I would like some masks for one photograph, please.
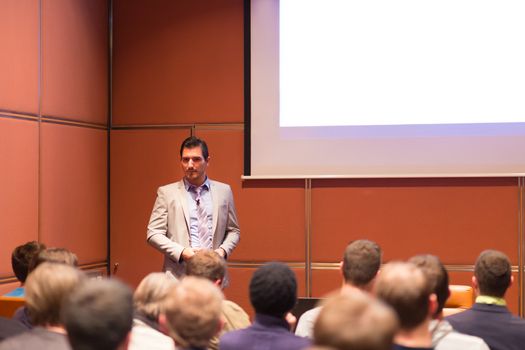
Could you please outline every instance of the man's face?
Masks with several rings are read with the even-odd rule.
[[[188,182],[196,186],[200,186],[204,182],[206,178],[206,170],[208,166],[209,156],[208,159],[204,159],[202,154],[202,150],[200,146],[190,148],[184,148],[182,154],[181,161],[181,165],[184,175]]]

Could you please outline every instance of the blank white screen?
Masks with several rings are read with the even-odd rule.
[[[277,0],[254,0],[252,7],[252,175],[345,175],[486,174],[523,172],[525,161],[521,151],[525,145],[525,27],[525,1],[453,0],[390,0],[362,1],[340,0],[281,0],[280,6]]]

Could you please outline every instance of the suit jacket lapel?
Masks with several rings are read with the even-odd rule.
[[[214,241],[215,239],[216,233],[217,223],[219,208],[219,201],[218,194],[216,190],[215,184],[210,180],[210,190],[212,198],[213,206],[212,228],[213,236]]]
[[[179,198],[176,199],[180,201],[184,216],[188,233],[190,232],[189,227],[189,212],[188,205],[187,192],[185,188],[183,180],[182,180],[178,182],[177,190],[178,189],[177,193],[178,197]]]

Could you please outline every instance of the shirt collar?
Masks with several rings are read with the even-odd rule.
[[[484,295],[481,295],[477,297],[475,301],[476,303],[494,305],[505,306],[507,305],[505,299],[503,298],[496,297]]]
[[[186,190],[187,191],[189,192],[192,187],[198,187],[188,182],[186,178],[183,178],[184,185]],[[201,186],[197,186],[204,188],[208,190],[211,188],[209,180],[207,176],[204,182]]]

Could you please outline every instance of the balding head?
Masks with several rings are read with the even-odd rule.
[[[377,297],[384,301],[396,311],[400,322],[401,329],[406,330],[410,330],[415,328],[424,322],[430,316],[429,312],[430,308],[430,296],[432,292],[425,276],[421,270],[412,263],[396,262],[392,262],[384,266],[376,281],[374,290]]]

